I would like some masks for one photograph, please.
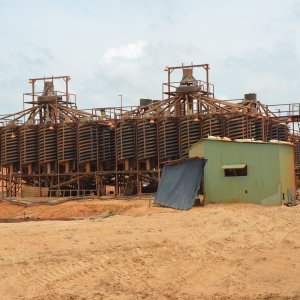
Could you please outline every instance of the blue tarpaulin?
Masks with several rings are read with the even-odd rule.
[[[203,174],[206,159],[199,158],[176,163],[169,164],[165,164],[162,171],[162,175],[156,196],[155,202],[163,206],[170,207],[182,210],[189,210],[193,205],[197,195],[199,192]]]

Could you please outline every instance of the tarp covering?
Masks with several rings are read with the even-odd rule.
[[[161,205],[178,209],[183,210],[188,210],[192,207],[195,200],[198,192],[199,192],[203,174],[203,170],[207,159],[202,159],[197,159],[189,160],[174,164],[165,164],[163,168],[162,175],[156,196],[155,202]]]

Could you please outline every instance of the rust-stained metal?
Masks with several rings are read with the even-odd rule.
[[[57,140],[57,149],[58,161],[61,162],[71,161],[76,160],[76,123],[63,123],[58,125]]]
[[[16,168],[17,167],[13,165],[17,163],[18,163],[20,159],[19,152],[19,132],[18,127],[12,124],[8,124],[7,126],[2,129],[1,140],[1,162],[2,166],[7,167],[9,166],[11,170]]]
[[[38,145],[39,149],[39,161],[41,165],[49,163],[54,162],[57,160],[57,126],[53,125],[52,129],[42,126],[39,127],[38,139],[39,143]],[[52,169],[48,169],[47,172],[50,173]]]
[[[23,125],[19,127],[20,142],[20,162],[22,166],[26,166],[27,165],[36,163],[38,160],[38,126],[34,125],[29,126],[25,125]]]
[[[208,116],[202,119],[202,136],[203,138],[207,138],[209,136],[217,136],[215,137],[222,136],[223,134],[223,117],[219,115],[211,115],[213,116]]]
[[[148,120],[142,120],[137,122],[137,155],[139,160],[141,160],[156,157],[157,151],[156,134],[157,130],[156,129],[157,123],[152,119]]]
[[[200,119],[196,118],[184,117],[186,118],[182,118],[179,120],[180,124],[179,126],[180,132],[180,157],[183,158],[188,158],[188,150],[191,146],[202,138],[201,122]]]
[[[166,67],[168,82],[163,84],[163,100],[142,101],[143,105],[132,107],[123,106],[123,95],[119,95],[121,99],[121,107],[96,108],[90,111],[78,110],[76,102],[76,96],[69,91],[70,76],[35,78],[29,80],[32,92],[23,95],[23,110],[0,118],[2,193],[5,189],[10,197],[20,192],[24,184],[40,188],[40,193],[44,187],[49,190],[49,195],[64,196],[86,195],[91,192],[100,196],[105,194],[105,186],[115,185],[115,194],[129,194],[156,190],[163,164],[167,161],[186,158],[190,147],[200,139],[209,136],[226,137],[232,139],[254,139],[264,141],[276,140],[289,141],[295,143],[295,168],[300,175],[300,138],[294,127],[295,122],[300,121],[300,105],[280,107],[263,105],[257,98],[256,94],[245,94],[243,99],[227,101],[215,98],[214,85],[209,82],[209,64],[195,65],[191,64],[186,66]],[[62,93],[55,90],[56,80],[64,80],[65,89]],[[184,74],[181,81],[172,81],[172,77],[178,70]],[[44,91],[37,92],[38,82],[44,83]]]
[[[117,145],[116,150],[117,156],[119,160],[125,159],[129,159],[135,157],[136,152],[135,145],[136,123],[131,121],[123,121],[121,120],[117,125]]]
[[[173,118],[168,118],[164,119],[158,120],[158,127],[159,153],[160,161],[166,161],[172,159],[177,159],[179,155],[179,139],[178,120]]]

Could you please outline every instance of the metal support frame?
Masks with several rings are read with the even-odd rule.
[[[243,99],[237,99],[233,101],[226,101],[214,98],[214,87],[209,81],[209,64],[172,67],[166,67],[168,82],[163,86],[167,87],[167,92],[162,92],[169,97],[143,106],[131,107],[124,107],[121,94],[121,107],[97,108],[90,111],[77,110],[76,105],[76,95],[69,93],[69,86],[70,76],[47,77],[30,79],[31,93],[23,95],[23,110],[14,114],[5,115],[0,118],[1,126],[0,131],[11,126],[19,127],[29,123],[33,126],[37,126],[37,130],[43,126],[47,126],[44,119],[49,115],[56,126],[60,126],[64,121],[76,124],[76,157],[68,163],[70,167],[64,173],[60,173],[60,160],[55,160],[51,164],[56,167],[45,173],[39,157],[36,162],[36,167],[32,174],[27,174],[22,171],[24,167],[21,160],[16,164],[18,171],[8,168],[3,158],[1,164],[1,186],[2,198],[8,189],[10,194],[16,194],[18,189],[22,190],[22,183],[27,183],[38,187],[41,196],[43,188],[49,185],[50,195],[61,195],[72,194],[83,195],[92,192],[99,196],[106,185],[114,185],[117,196],[128,181],[132,185],[131,190],[136,190],[139,194],[143,192],[145,182],[156,187],[160,179],[161,170],[165,162],[170,159],[180,159],[186,147],[190,146],[197,137],[205,137],[204,133],[212,135],[216,126],[220,136],[235,135],[245,138],[253,138],[254,126],[258,126],[261,131],[261,137],[264,142],[272,138],[275,131],[283,130],[291,124],[290,132],[286,139],[300,145],[300,138],[294,124],[300,121],[300,105],[287,105],[285,110],[278,106],[267,106],[258,101],[247,101]],[[82,172],[79,161],[80,143],[79,123],[85,120],[97,126],[96,133],[96,152],[95,161],[89,162],[89,168]],[[196,91],[179,94],[174,89],[178,83],[172,81],[171,74],[175,71],[185,68],[198,68],[205,71],[204,81],[198,81],[201,88]],[[107,168],[105,162],[100,161],[100,126],[114,129],[115,167]],[[65,91],[60,93],[54,103],[45,104],[35,100],[42,94],[36,92],[36,81],[65,80]],[[131,122],[135,124],[134,157],[127,162],[128,169],[119,168],[123,162],[123,157],[119,157],[116,149],[120,148],[122,153],[126,138],[123,134],[123,127],[126,122]],[[138,123],[142,121],[144,125],[150,123],[155,124],[156,154],[152,158],[146,151],[147,134],[144,126],[143,136],[138,135]],[[169,156],[165,153],[170,141],[170,128],[158,125],[171,120],[176,124],[176,138],[178,142],[178,151]],[[138,153],[138,139],[142,139],[146,154],[140,159]],[[300,176],[300,154],[296,154],[299,156],[297,161],[298,171]],[[63,136],[63,144],[66,136]],[[143,168],[147,162],[147,167]]]

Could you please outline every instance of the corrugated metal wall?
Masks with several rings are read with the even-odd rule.
[[[204,181],[205,199],[206,203],[241,202],[245,202],[261,204],[281,204],[281,191],[287,198],[287,189],[291,188],[295,193],[294,164],[293,146],[284,144],[260,143],[246,143],[211,140],[205,139],[191,147],[189,154],[191,158],[197,156],[207,158],[208,160],[204,170]],[[240,164],[247,163],[248,176],[225,177],[222,166],[232,164]]]
[[[294,147],[291,146],[279,145],[280,165],[280,181],[282,185],[282,190],[285,194],[286,199],[287,201],[287,189],[291,188],[292,184],[293,194],[294,195],[296,191],[295,169],[293,167],[293,171],[291,165],[294,165],[295,158],[294,155]]]

